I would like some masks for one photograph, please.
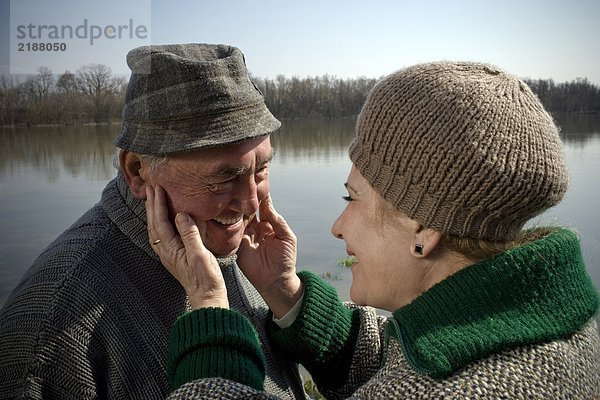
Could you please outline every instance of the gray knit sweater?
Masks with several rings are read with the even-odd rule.
[[[120,173],[104,190],[101,201],[45,249],[15,289],[0,312],[0,398],[59,399],[163,399],[170,391],[166,370],[169,331],[177,317],[189,307],[184,292],[178,283],[164,268],[148,244],[144,204],[133,197]],[[287,398],[305,398],[296,364],[283,360],[272,352],[265,331],[265,320],[268,310],[258,294],[231,260],[223,269],[228,291],[230,304],[250,320],[259,334],[267,365],[266,391]]]

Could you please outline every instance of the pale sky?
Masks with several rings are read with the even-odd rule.
[[[69,48],[52,70],[57,74],[89,62],[108,64],[115,73],[129,75],[125,60],[127,50],[140,44],[156,44],[196,42],[233,44],[244,52],[249,70],[256,76],[273,78],[279,74],[302,77],[328,74],[339,77],[378,77],[419,62],[442,60],[472,60],[495,64],[523,78],[550,78],[560,82],[586,77],[593,83],[600,84],[600,0],[431,0],[427,1],[379,0],[304,0],[300,1],[270,0],[113,0],[109,1],[87,0],[0,0],[0,71],[6,73],[9,69],[9,53],[15,50],[19,40],[14,38],[18,18],[36,24],[80,24],[85,19],[102,27],[124,23],[130,19],[147,27],[148,35],[142,43],[124,39],[99,39],[92,47],[84,40],[68,42]],[[16,56],[28,58],[26,65],[51,64],[51,57],[58,54],[22,52]],[[22,6],[17,15],[16,1]]]

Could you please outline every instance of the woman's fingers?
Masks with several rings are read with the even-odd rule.
[[[219,307],[228,308],[227,292],[220,268],[214,256],[204,245],[202,239],[202,234],[206,234],[206,223],[197,224],[187,213],[181,212],[175,216],[175,228],[170,220],[165,191],[161,187],[157,186],[153,189],[146,187],[147,198],[146,203],[149,241],[165,267],[180,283],[186,292],[192,308],[211,307]]]
[[[296,240],[295,235],[283,217],[274,209],[270,195],[269,195],[260,203],[260,220],[255,218],[246,227],[242,241],[242,248],[247,247],[255,248],[266,240],[276,239],[285,241],[295,246]]]
[[[169,214],[167,205],[166,194],[163,188],[158,185],[154,187],[153,216],[153,224],[154,232],[161,241],[165,242],[165,241],[169,242],[174,239],[178,238],[169,219]]]
[[[180,260],[179,264],[183,269],[179,271],[184,278],[185,284],[183,285],[186,290],[192,308],[209,307],[214,307],[229,308],[226,289],[221,270],[214,255],[204,246],[198,226],[188,214],[181,212],[175,216],[175,223],[185,249],[185,260]],[[206,225],[201,225],[204,229]]]
[[[170,241],[176,236],[168,217],[168,209],[166,203],[166,196],[163,189],[159,186],[152,188],[147,185],[146,188],[146,207],[149,238],[150,243],[154,245],[158,245],[157,240],[164,242]]]
[[[150,189],[147,185],[146,190],[147,197],[146,202],[148,233],[149,240],[155,253],[159,256],[163,264],[171,274],[183,284],[181,274],[178,270],[182,257],[185,258],[185,249],[179,237],[175,232],[168,216],[168,211],[166,203],[166,196],[163,189],[158,186]]]
[[[190,257],[191,256],[204,256],[208,257],[210,253],[203,244],[200,232],[198,227],[187,213],[181,212],[176,215],[175,220],[176,226],[184,246],[188,254],[188,262]]]
[[[277,237],[291,237],[296,238],[293,232],[283,217],[275,210],[270,194],[261,202],[260,209],[260,215],[261,221],[265,221],[270,224],[274,232]]]
[[[147,223],[149,240],[152,245],[156,239],[158,239],[155,233],[154,222],[154,190],[147,184],[145,188],[146,194],[146,200],[145,205],[147,216]]]

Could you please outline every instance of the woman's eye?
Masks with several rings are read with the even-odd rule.
[[[347,195],[349,196],[342,196],[342,199],[347,202],[350,202],[354,200],[351,196]]]

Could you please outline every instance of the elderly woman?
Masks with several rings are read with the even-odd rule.
[[[356,139],[350,145],[351,170],[346,184],[348,205],[332,227],[333,234],[346,242],[348,254],[356,257],[350,296],[355,305],[342,305],[332,287],[308,271],[295,272],[296,238],[269,199],[262,202],[259,215],[248,228],[238,257],[240,267],[269,305],[275,321],[268,327],[271,341],[287,357],[305,366],[326,398],[551,398],[588,399],[600,397],[600,343],[595,319],[600,299],[585,269],[577,236],[570,230],[558,227],[523,229],[524,223],[560,201],[567,188],[568,176],[556,125],[525,83],[490,64],[441,62],[419,65],[398,71],[382,80],[370,94],[358,118]],[[183,285],[194,310],[180,317],[172,331],[170,374],[174,388],[173,398],[269,398],[261,389],[265,371],[260,345],[248,320],[228,308],[227,294],[217,263],[203,245],[197,230],[203,230],[181,212],[175,219],[179,236],[168,221],[163,190],[157,186],[147,199],[150,240],[162,239],[156,250],[166,267]],[[379,317],[365,305],[391,311],[390,318]]]

